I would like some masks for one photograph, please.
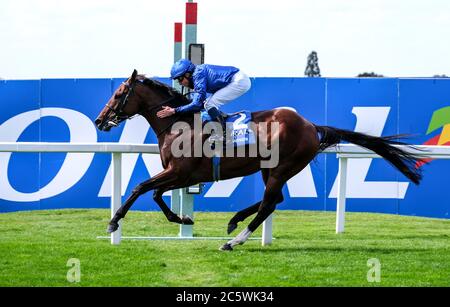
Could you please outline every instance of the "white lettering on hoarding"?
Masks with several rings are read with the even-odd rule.
[[[348,166],[347,198],[367,198],[404,199],[409,183],[405,182],[371,181],[366,181],[366,177],[373,159],[367,158],[361,159],[348,159]],[[355,131],[370,134],[374,136],[381,136],[384,127],[391,107],[354,107],[352,113],[356,115],[357,121]],[[337,176],[329,196],[331,198],[337,198],[337,188],[338,176]]]
[[[0,170],[4,173],[0,177],[0,199],[22,202],[30,202],[55,196],[64,192],[72,187],[83,177],[90,165],[95,153],[67,153],[62,165],[55,177],[45,186],[34,192],[28,193],[19,192],[12,187],[7,176],[8,172],[8,166],[12,153],[6,152],[0,154]],[[42,108],[17,115],[0,125],[0,141],[9,142],[16,142],[27,127],[42,117],[51,116],[56,117],[64,121],[68,126],[70,133],[70,142],[74,143],[87,142],[96,142],[97,136],[95,127],[89,118],[80,112],[64,108]]]
[[[11,186],[7,174],[11,153],[0,153],[0,199],[12,201],[29,202],[52,197],[62,193],[73,187],[85,174],[93,159],[95,153],[68,153],[61,167],[56,175],[48,184],[37,191],[29,193],[19,192]],[[70,133],[70,142],[74,143],[85,142],[97,142],[96,128],[88,117],[77,111],[64,108],[42,108],[17,115],[4,122],[0,127],[0,141],[11,142],[16,142],[27,127],[42,117],[53,116],[63,120],[68,126]],[[369,181],[365,180],[373,159],[350,159],[348,165],[348,198],[404,198],[408,187],[409,182]],[[380,136],[385,124],[391,107],[354,107],[352,111],[356,116],[357,120],[355,131],[369,133],[376,136]],[[289,180],[287,186],[290,197],[317,197],[317,192],[309,164],[304,170]],[[146,121],[140,116],[126,123],[120,139],[120,143],[144,143],[149,127]],[[242,181],[242,177],[231,179],[214,183],[204,197],[230,197]],[[140,154],[124,154],[122,163],[123,167],[122,178],[122,196],[127,189]],[[163,169],[158,155],[143,154],[142,157],[150,176],[154,176]],[[110,184],[110,168],[105,176],[98,194],[99,197],[111,197]],[[336,198],[337,181],[336,180],[329,194],[330,198]]]

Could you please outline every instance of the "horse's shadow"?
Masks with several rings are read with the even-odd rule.
[[[252,252],[274,253],[299,252],[303,253],[308,252],[316,253],[333,252],[337,253],[348,252],[361,252],[375,254],[373,253],[382,254],[392,254],[402,252],[422,252],[427,250],[423,248],[389,248],[379,247],[381,248],[373,247],[315,247],[307,247],[303,246],[295,247],[268,247],[248,248],[247,251]]]

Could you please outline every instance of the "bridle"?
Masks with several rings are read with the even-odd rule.
[[[121,82],[128,90],[126,94],[121,96],[119,103],[117,104],[115,108],[111,107],[107,102],[106,107],[110,110],[105,114],[104,118],[107,119],[112,111],[115,115],[115,117],[106,121],[112,126],[118,126],[121,122],[125,120],[134,118],[135,116],[139,115],[139,113],[132,116],[126,115],[123,111],[129,100],[129,99],[135,92],[136,81],[132,82],[134,83],[129,84],[126,82]],[[157,109],[158,109],[172,101],[178,97],[173,96],[157,104],[146,110],[146,111],[150,113]],[[174,116],[174,118],[168,126],[164,128],[159,132],[157,132],[157,137],[158,137],[174,125],[173,124],[179,120],[180,116]],[[185,96],[191,94],[193,92],[189,92],[183,95]],[[105,121],[103,125],[107,122]]]
[[[119,103],[117,104],[115,108],[112,108],[107,102],[106,106],[109,110],[108,111],[103,118],[108,119],[111,112],[115,113],[115,118],[109,120],[108,123],[114,126],[116,126],[126,119],[130,119],[136,115],[130,116],[129,116],[123,113],[123,110],[128,102],[129,99],[134,92],[135,84],[137,83],[133,82],[131,85],[125,82],[121,82],[128,90],[126,94],[121,96]]]

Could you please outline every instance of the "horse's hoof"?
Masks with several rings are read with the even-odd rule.
[[[228,224],[228,226],[227,233],[230,234],[237,228],[237,224]]]
[[[225,244],[222,246],[221,246],[219,250],[224,251],[232,251],[233,249],[231,245],[227,243]]]
[[[171,222],[178,224],[182,224],[182,219],[176,214],[172,214],[174,215],[170,215],[168,218],[168,221]]]
[[[118,229],[119,225],[119,224],[114,222],[110,222],[108,226],[107,232],[109,233],[113,233],[114,232]]]
[[[186,215],[184,215],[181,217],[181,221],[183,225],[193,225],[194,223],[195,222],[191,219],[192,218]]]

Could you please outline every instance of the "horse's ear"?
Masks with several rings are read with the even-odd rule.
[[[130,84],[132,84],[136,79],[138,73],[136,69],[135,68],[130,79]]]

